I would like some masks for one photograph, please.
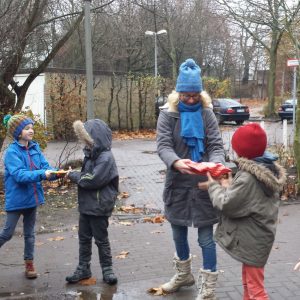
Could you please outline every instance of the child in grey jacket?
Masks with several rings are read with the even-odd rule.
[[[80,217],[79,218],[79,263],[73,275],[66,277],[66,281],[70,283],[74,283],[91,277],[90,265],[92,250],[92,238],[94,237],[98,250],[99,258],[104,282],[112,285],[117,283],[117,278],[114,273],[112,267],[112,260],[110,244],[108,236],[108,220],[112,213],[118,193],[119,176],[114,157],[111,151],[112,135],[111,131],[104,121],[97,119],[85,121],[84,125],[81,121],[75,121],[73,125],[75,132],[79,139],[85,143],[84,154],[85,155],[81,172],[75,171],[70,171],[67,176],[70,180],[78,185],[78,201]]]
[[[244,291],[244,300],[257,299],[255,300],[269,299],[264,287],[264,267],[268,259],[275,237],[280,199],[279,194],[286,180],[285,170],[274,161],[278,158],[265,151],[267,143],[267,139],[265,131],[257,123],[251,123],[237,129],[234,134],[231,141],[233,149],[239,157],[236,161],[238,170],[233,180],[231,178],[222,180],[219,182],[213,179],[209,173],[207,175],[209,180],[205,183],[199,183],[199,187],[203,189],[208,188],[210,198],[214,207],[221,211],[221,216],[215,234],[215,238],[219,245],[231,256],[242,263],[242,276]]]

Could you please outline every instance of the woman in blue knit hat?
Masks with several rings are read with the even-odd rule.
[[[167,172],[163,196],[166,217],[171,224],[176,252],[173,259],[176,273],[168,282],[162,285],[162,289],[168,293],[177,291],[180,287],[193,285],[195,281],[191,269],[191,257],[188,240],[188,227],[196,227],[198,231],[198,243],[202,250],[203,266],[199,272],[198,293],[197,300],[206,299],[215,299],[215,289],[218,273],[216,265],[216,247],[213,237],[213,225],[218,222],[217,214],[212,205],[207,191],[199,190],[197,186],[199,182],[207,181],[207,176],[195,175],[188,165],[190,161],[224,163],[224,149],[217,121],[211,107],[211,100],[208,94],[203,91],[200,68],[193,59],[187,59],[180,67],[176,85],[176,90],[168,96],[168,106],[160,112],[157,125],[157,147],[159,156],[167,166]]]
[[[34,130],[33,129],[34,121],[26,115],[17,114],[13,116],[9,115],[5,116],[3,121],[4,125],[7,129],[8,134],[13,140],[6,150],[4,158],[4,162],[5,170],[4,174],[5,190],[5,202],[6,218],[3,229],[0,232],[0,248],[8,241],[12,238],[19,218],[23,216],[24,253],[25,271],[26,278],[31,279],[37,278],[37,273],[34,264],[35,230],[34,232],[36,217],[37,207],[44,203],[44,196],[41,181],[44,180],[55,179],[57,175],[52,174],[53,170],[43,155],[37,143],[33,141]]]

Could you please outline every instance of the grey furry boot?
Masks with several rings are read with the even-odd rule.
[[[196,299],[197,300],[216,300],[215,289],[217,281],[218,275],[218,271],[214,272],[211,272],[207,270],[200,269],[199,273],[198,282],[198,295]]]
[[[192,286],[195,282],[194,278],[191,272],[191,260],[192,262],[191,255],[190,256],[188,260],[182,261],[175,255],[173,259],[174,269],[176,270],[176,274],[172,277],[170,281],[166,283],[161,286],[164,291],[168,293],[171,293],[177,291],[180,287],[187,286]]]

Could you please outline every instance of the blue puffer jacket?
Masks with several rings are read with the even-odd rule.
[[[14,140],[9,146],[6,151],[4,159],[5,171],[4,177],[5,185],[5,210],[10,211],[35,207],[44,203],[44,195],[41,183],[42,180],[46,179],[45,172],[48,169],[52,169],[49,165],[42,153],[38,144],[32,141],[29,142],[28,148]]]

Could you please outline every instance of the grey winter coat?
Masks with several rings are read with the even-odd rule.
[[[180,135],[181,130],[180,115],[177,110],[178,97],[178,93],[174,93],[169,96],[169,102],[168,109],[163,109],[160,113],[157,125],[157,144],[158,154],[167,167],[167,171],[165,185],[163,195],[163,199],[165,206],[165,215],[169,222],[176,225],[186,226],[203,227],[214,224],[218,221],[216,211],[213,207],[209,198],[208,192],[200,190],[197,186],[198,182],[207,181],[207,176],[183,174],[171,167],[175,161],[181,159],[191,158],[188,148]],[[204,99],[203,106],[202,115],[205,133],[205,153],[203,157],[203,161],[208,162],[224,163],[224,153],[223,144],[216,119],[212,109],[207,107],[209,103],[205,95],[201,97]]]
[[[74,129],[79,139],[85,142],[86,146],[83,151],[85,155],[81,172],[76,171],[70,172],[69,177],[72,181],[78,185],[78,196],[79,212],[83,214],[99,216],[110,216],[114,207],[118,192],[119,177],[114,157],[111,151],[112,134],[110,129],[103,121],[97,119],[89,120],[83,124],[80,120],[74,123]]]
[[[231,185],[227,188],[222,187],[218,182],[212,183],[209,187],[209,195],[214,206],[221,211],[221,218],[215,233],[215,238],[219,245],[230,255],[235,259],[245,264],[257,267],[263,267],[266,263],[268,258],[274,241],[277,222],[279,203],[279,193],[282,189],[286,179],[285,171],[282,167],[275,163],[273,165],[276,175],[270,169],[263,165],[244,158],[237,159],[238,171],[235,176]]]

